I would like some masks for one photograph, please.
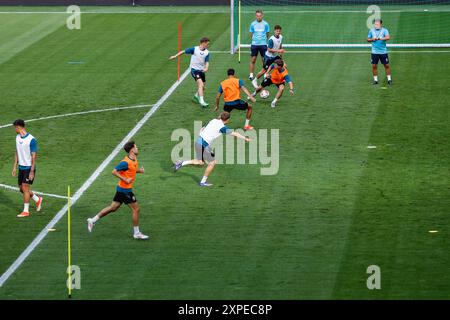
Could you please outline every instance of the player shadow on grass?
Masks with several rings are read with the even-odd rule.
[[[176,178],[182,176],[187,176],[191,178],[197,183],[199,183],[200,182],[199,175],[192,174],[185,171],[182,171],[174,172],[173,165],[169,160],[169,162],[165,161],[161,161],[160,163],[161,167],[165,172],[169,173],[169,175],[159,177],[160,180],[166,180],[172,178]],[[204,170],[204,167],[199,166],[200,171],[202,167]]]

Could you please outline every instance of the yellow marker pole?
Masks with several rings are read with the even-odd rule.
[[[70,190],[70,186],[68,186],[68,216],[67,214],[68,220],[67,219],[68,225],[68,271],[69,275],[68,282],[69,280],[68,291],[68,298],[71,298],[72,288],[71,268],[71,218],[71,214],[70,209],[71,205],[70,201],[71,197]]]
[[[238,61],[240,64],[241,60],[241,0],[239,0],[238,9]]]

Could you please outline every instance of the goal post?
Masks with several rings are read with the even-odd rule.
[[[251,41],[248,30],[251,23],[255,18],[255,11],[259,9],[264,12],[264,18],[269,24],[272,33],[274,25],[281,25],[283,29],[284,43],[284,48],[367,48],[371,46],[366,41],[368,32],[376,18],[381,18],[384,26],[390,31],[391,39],[388,43],[388,47],[395,48],[450,48],[450,0],[304,0],[230,0],[231,53],[235,53],[240,48],[250,48]],[[239,31],[238,25],[243,29]]]

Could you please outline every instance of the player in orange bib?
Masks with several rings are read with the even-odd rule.
[[[273,84],[278,87],[278,91],[274,99],[271,104],[271,108],[275,108],[277,102],[281,97],[285,89],[286,82],[289,86],[291,95],[295,94],[294,93],[294,86],[292,81],[289,75],[289,73],[283,60],[279,59],[271,65],[266,74],[264,80],[261,84],[255,91],[252,95],[254,98],[264,88],[269,86]]]
[[[139,170],[137,157],[139,152],[137,147],[134,141],[131,141],[125,144],[124,149],[128,154],[111,173],[119,179],[116,189],[116,193],[111,204],[107,207],[101,210],[97,215],[92,218],[87,219],[89,232],[92,232],[94,226],[97,221],[110,213],[117,211],[121,206],[124,203],[129,206],[132,211],[133,215],[134,234],[133,237],[139,240],[145,240],[150,238],[139,231],[139,214],[140,208],[132,189],[135,179],[137,173],[145,173],[143,166]]]
[[[217,111],[219,109],[220,97],[224,94],[224,111],[230,112],[235,109],[245,111],[246,109],[246,119],[244,127],[244,130],[251,130],[254,128],[250,125],[250,121],[252,113],[252,106],[245,101],[241,100],[241,90],[249,96],[252,101],[255,102],[257,101],[252,97],[250,93],[245,87],[243,81],[235,77],[235,69],[228,69],[227,72],[228,78],[220,83],[218,91],[216,98],[216,106],[214,111]]]

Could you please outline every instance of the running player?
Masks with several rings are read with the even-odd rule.
[[[210,56],[208,49],[210,41],[208,37],[203,37],[200,41],[200,45],[190,48],[185,49],[170,57],[169,59],[172,60],[183,54],[188,54],[192,55],[190,62],[191,74],[197,84],[197,91],[193,98],[202,106],[206,108],[210,105],[204,101],[204,95],[206,79],[206,75],[205,75],[209,68],[209,64]]]
[[[258,73],[254,79],[253,78],[252,85],[256,88],[258,88],[257,80],[266,73],[269,67],[273,64],[275,60],[282,59],[282,54],[286,51],[282,47],[283,36],[281,35],[282,29],[280,25],[276,25],[274,28],[274,34],[269,38],[268,45],[268,49],[265,54],[264,58],[264,62],[262,70]]]
[[[133,238],[140,240],[145,240],[149,238],[148,236],[139,231],[139,216],[140,208],[132,189],[135,179],[136,174],[139,173],[143,174],[145,171],[143,167],[138,170],[138,162],[137,158],[139,151],[134,141],[131,141],[125,144],[124,149],[127,155],[113,170],[111,174],[120,179],[116,188],[116,193],[111,204],[107,207],[103,209],[95,216],[87,219],[88,227],[88,231],[92,232],[94,226],[98,220],[119,209],[123,203],[129,206],[132,211],[133,228],[134,232]]]
[[[250,39],[252,40],[251,47],[251,59],[249,69],[250,69],[249,80],[253,82],[254,76],[254,69],[258,54],[261,56],[264,65],[264,57],[267,50],[267,40],[269,37],[270,27],[268,23],[263,20],[263,14],[262,10],[257,10],[255,16],[256,14],[256,19],[251,24],[249,29],[250,35]]]
[[[251,130],[254,128],[250,125],[250,121],[252,113],[252,106],[245,101],[241,100],[241,90],[249,96],[252,101],[256,102],[255,98],[251,96],[250,92],[245,87],[243,81],[235,77],[235,69],[228,69],[227,73],[228,77],[226,80],[222,81],[219,87],[217,96],[216,97],[216,107],[214,111],[216,111],[219,109],[220,97],[224,94],[224,111],[230,112],[234,109],[241,110],[246,110],[246,119],[244,127],[244,130]]]
[[[36,195],[31,189],[31,185],[33,184],[35,177],[36,169],[37,147],[38,147],[37,140],[25,130],[25,120],[19,119],[13,122],[17,135],[16,138],[16,150],[13,167],[12,174],[15,178],[17,174],[17,166],[19,167],[18,178],[18,184],[23,197],[24,207],[23,212],[16,216],[20,218],[30,216],[29,207],[30,197],[36,204],[36,211],[39,212],[42,206],[43,198]]]
[[[255,91],[252,95],[254,98],[264,88],[269,86],[273,84],[278,87],[278,91],[274,99],[271,104],[271,108],[275,108],[277,102],[282,96],[285,89],[286,82],[288,84],[290,89],[289,90],[292,96],[294,93],[294,85],[290,77],[287,69],[285,64],[284,64],[283,60],[277,59],[269,68],[267,72],[264,80],[261,84]]]
[[[208,187],[213,185],[206,181],[213,170],[216,163],[215,156],[211,147],[214,140],[222,134],[228,134],[244,140],[248,142],[252,140],[230,129],[226,125],[230,119],[230,113],[225,111],[220,114],[218,119],[211,120],[206,126],[202,128],[195,144],[196,155],[196,159],[183,161],[179,160],[174,165],[174,172],[178,171],[182,167],[188,165],[204,165],[205,161],[209,163],[208,164],[203,177],[200,182],[199,185],[203,187]]]
[[[374,85],[378,84],[378,72],[377,67],[379,60],[384,66],[389,86],[392,84],[391,73],[391,69],[389,63],[388,52],[386,42],[390,40],[390,36],[388,30],[382,26],[382,19],[376,19],[374,24],[374,28],[370,29],[367,41],[372,44],[371,65],[372,63],[373,83]]]

